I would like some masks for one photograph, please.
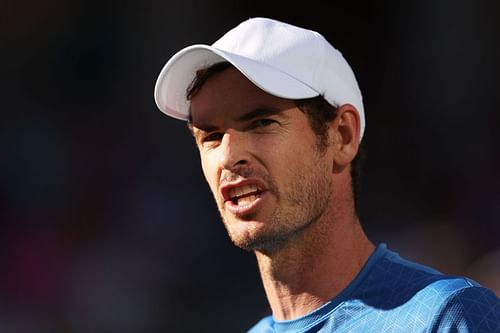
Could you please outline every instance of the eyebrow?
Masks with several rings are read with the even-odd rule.
[[[285,110],[278,108],[262,107],[258,107],[242,115],[235,119],[236,122],[246,122],[258,118],[272,116],[284,112]],[[192,133],[195,138],[199,136],[201,132],[209,133],[210,132],[216,131],[220,128],[218,126],[209,124],[208,123],[204,124],[194,125],[192,123],[188,123],[188,126]],[[288,118],[288,117],[283,115],[283,117]]]
[[[275,115],[285,111],[285,110],[277,108],[261,107],[259,107],[248,112],[237,118],[237,122],[238,121],[242,122],[251,120],[257,118]]]
[[[198,127],[198,126],[195,127],[192,123],[188,123],[188,127],[192,135],[195,139],[197,142],[200,137],[201,137],[202,133],[208,133],[217,130],[217,127],[209,125],[202,125]]]

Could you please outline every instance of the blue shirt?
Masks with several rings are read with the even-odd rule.
[[[364,332],[500,332],[500,300],[492,291],[465,277],[444,275],[433,269],[404,259],[386,248],[385,244],[380,244],[356,277],[343,291],[332,300],[310,313],[297,319],[279,321],[270,316],[264,318],[248,331],[248,333],[265,333]]]

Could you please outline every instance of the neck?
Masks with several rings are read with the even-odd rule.
[[[307,314],[333,298],[345,288],[359,272],[375,247],[366,237],[356,216],[353,214],[352,218],[342,220],[342,224],[338,219],[324,218],[319,220],[302,233],[290,240],[289,245],[271,254],[256,252],[257,259],[265,291],[275,319],[280,320],[292,319]]]

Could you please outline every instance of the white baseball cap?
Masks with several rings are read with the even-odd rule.
[[[346,104],[351,104],[357,109],[360,119],[360,141],[363,136],[365,125],[365,118],[361,92],[352,69],[339,51],[335,48],[319,33],[272,19],[258,17],[249,19],[236,26],[211,45],[197,44],[184,48],[171,57],[160,73],[155,86],[154,97],[159,110],[172,117],[183,120],[189,120],[190,104],[186,96],[187,90],[194,79],[197,70],[222,61],[228,61],[257,86],[268,93],[282,98],[293,99],[311,98],[321,95],[331,104],[336,107]]]

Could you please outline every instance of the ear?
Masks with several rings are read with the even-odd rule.
[[[359,114],[354,106],[350,104],[344,104],[337,109],[337,117],[332,121],[329,129],[329,133],[332,146],[334,150],[333,155],[334,167],[342,168],[350,164],[356,155],[357,154],[360,142],[360,119]]]

